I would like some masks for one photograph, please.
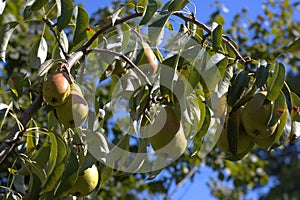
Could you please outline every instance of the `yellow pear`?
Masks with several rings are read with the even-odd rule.
[[[158,154],[164,154],[168,157],[173,158],[178,158],[185,150],[187,146],[187,140],[184,133],[181,121],[179,119],[176,115],[173,109],[169,106],[167,106],[159,113],[150,129],[151,134],[150,141],[153,148]]]
[[[56,108],[56,114],[59,121],[67,128],[72,128],[81,126],[81,125],[86,118],[88,114],[88,105],[84,97],[83,96],[81,89],[77,84],[72,84],[71,88],[71,92],[67,99],[66,103]]]
[[[267,93],[266,91],[262,91],[257,93],[253,96],[253,97],[245,106],[242,116],[242,122],[248,135],[253,138],[265,138],[273,134],[275,131],[278,123],[270,127],[268,127],[268,123],[271,117],[272,113],[272,106],[273,102],[269,102],[265,103]]]
[[[149,45],[145,42],[142,42],[143,50],[144,51],[142,56],[137,65],[138,65],[141,70],[147,75],[152,75],[156,73],[158,69],[158,61],[156,56],[153,52]]]
[[[92,165],[92,166],[86,169],[81,173],[79,173],[79,174],[74,185],[72,187],[70,191],[71,194],[75,196],[85,196],[91,193],[96,187],[98,183],[99,179],[99,173],[97,168],[96,165]]]
[[[43,84],[43,90],[42,88],[43,96],[49,105],[53,106],[57,106],[61,105],[66,102],[66,100],[70,93],[70,87],[68,74],[65,72],[57,72],[52,75],[49,75],[47,79]]]

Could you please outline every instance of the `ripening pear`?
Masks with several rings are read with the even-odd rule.
[[[176,115],[173,109],[169,106],[167,106],[159,113],[149,131],[150,131],[152,135],[150,138],[150,142],[153,148],[157,154],[164,154],[170,158],[178,158],[182,154],[183,154],[187,146],[187,140],[184,133],[181,121],[179,119]]]
[[[271,117],[272,113],[272,106],[273,102],[269,102],[265,103],[267,93],[266,91],[262,91],[257,93],[256,93],[252,98],[245,106],[242,116],[242,122],[248,135],[253,138],[265,138],[273,134],[275,131],[278,123],[270,127],[268,127],[268,123]]]
[[[92,165],[92,166],[86,169],[81,173],[79,173],[79,174],[74,185],[72,187],[69,193],[75,196],[85,196],[91,193],[96,187],[98,183],[99,179],[99,173],[97,168],[95,164]]]
[[[59,121],[67,128],[72,128],[81,126],[81,125],[86,118],[88,114],[88,105],[84,97],[80,87],[76,84],[72,84],[71,86],[71,90],[70,94],[67,99],[66,103],[56,108],[56,114]]]
[[[254,144],[254,143],[251,138],[245,131],[241,125],[240,128],[241,126],[237,141],[237,154],[246,154],[253,148]],[[217,143],[217,145],[220,149],[222,151],[226,153],[230,153],[230,149],[228,139],[228,132],[227,128],[224,128],[222,131]]]
[[[142,42],[143,50],[144,51],[142,57],[139,61],[137,65],[138,65],[141,70],[147,75],[152,75],[156,73],[158,69],[158,61],[156,56],[150,47],[146,42]]]
[[[61,105],[66,102],[66,100],[70,93],[70,86],[68,74],[65,72],[57,72],[52,75],[49,75],[47,80],[43,83],[43,87],[42,92],[43,92],[43,96],[50,106],[57,106]]]

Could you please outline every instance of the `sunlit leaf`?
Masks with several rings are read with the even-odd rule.
[[[89,25],[89,17],[87,13],[84,9],[80,7],[76,7],[77,9],[76,21],[76,25],[74,35],[73,41],[74,45],[72,46],[75,46],[83,41],[87,39],[87,35],[86,31]]]
[[[155,13],[158,8],[157,1],[153,0],[148,0],[147,6],[144,10],[143,17],[141,21],[140,22],[140,26],[147,24],[151,19]]]
[[[222,25],[218,25],[212,32],[212,44],[213,50],[217,52],[218,51],[220,46],[222,42],[222,37],[223,29]]]
[[[299,38],[291,44],[285,49],[284,48],[284,52],[292,53],[299,52],[300,50],[300,38]]]
[[[35,2],[31,5],[30,10],[35,11],[36,11],[40,9],[47,3],[48,3],[48,0],[35,0]]]
[[[0,57],[1,61],[5,62],[6,50],[8,43],[14,31],[18,24],[18,22],[10,22],[3,25],[1,25],[0,30]]]

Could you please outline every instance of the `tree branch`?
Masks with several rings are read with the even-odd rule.
[[[137,12],[133,14],[132,14],[120,19],[117,19],[114,23],[114,24],[111,22],[107,24],[104,26],[93,35],[80,49],[83,51],[87,50],[98,37],[103,33],[109,29],[115,26],[137,17],[142,16],[143,13],[139,13]]]
[[[171,200],[175,194],[179,189],[182,185],[184,185],[186,181],[192,177],[197,171],[199,168],[199,166],[194,166],[194,167],[182,180],[178,183],[176,187],[169,196],[168,198],[167,196],[167,200]]]
[[[212,29],[203,23],[198,21],[193,17],[191,18],[186,16],[181,13],[176,12],[174,15],[184,20],[185,21],[191,22],[195,24],[203,29],[210,35],[212,34]],[[242,63],[242,64],[246,64],[246,61],[240,53],[234,46],[226,36],[222,36],[222,41],[229,45],[229,46],[238,58]]]

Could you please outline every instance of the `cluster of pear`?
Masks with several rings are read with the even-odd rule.
[[[49,74],[46,81],[43,84],[43,95],[48,104],[55,107],[56,115],[58,120],[63,124],[65,128],[72,128],[81,126],[81,125],[86,118],[88,114],[88,106],[87,102],[84,97],[82,90],[78,84],[72,82],[70,77],[68,73],[64,71],[58,71],[53,74]]]
[[[229,114],[228,121],[227,119],[223,130],[218,140],[217,145],[219,149],[225,152],[230,154],[237,155],[237,158],[241,158],[245,155],[252,150],[255,144],[259,147],[265,149],[271,148],[278,138],[282,131],[278,129],[279,124],[282,125],[282,124],[279,119],[271,124],[270,123],[272,116],[273,104],[275,103],[266,100],[267,95],[267,91],[260,91],[255,94],[244,106],[242,106],[235,111]]]

